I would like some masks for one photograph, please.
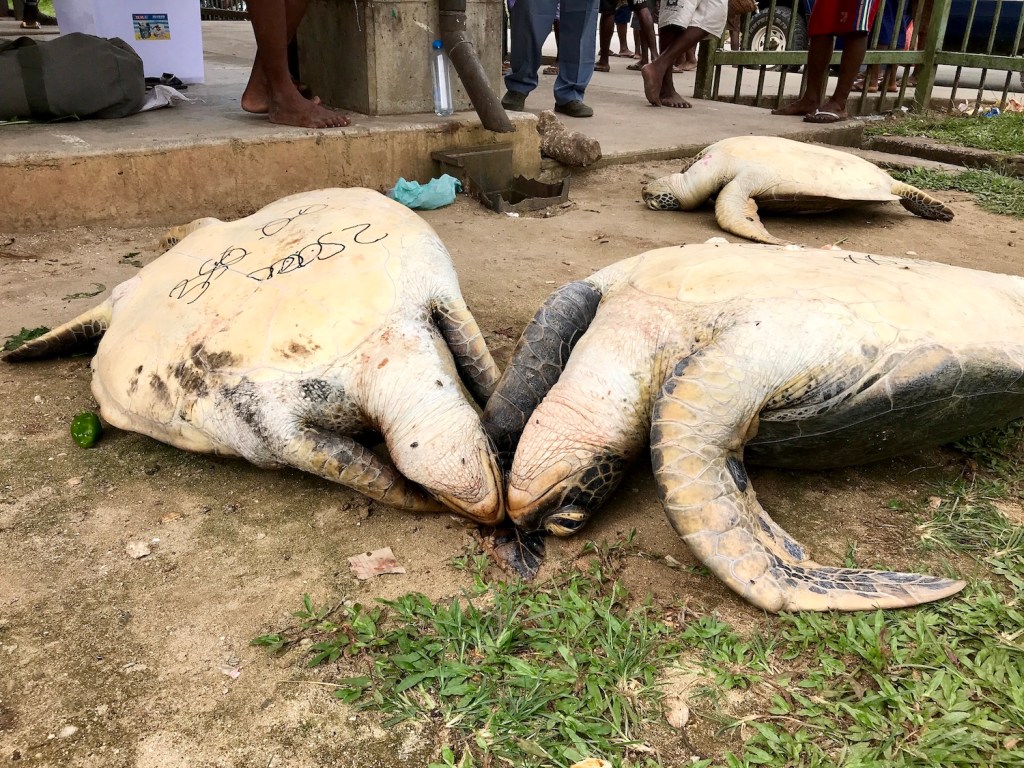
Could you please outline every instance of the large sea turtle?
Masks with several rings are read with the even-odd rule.
[[[450,256],[430,226],[407,208],[368,189],[326,189],[289,196],[232,223],[206,218],[170,232],[164,242],[174,247],[113,290],[107,301],[5,356],[11,362],[60,354],[102,337],[92,363],[92,390],[105,420],[118,428],[138,432],[183,449],[242,457],[262,467],[290,466],[335,481],[385,503],[409,510],[441,510],[443,504],[479,522],[494,523],[504,515],[500,471],[466,387],[483,404],[498,379],[498,371],[462,295]],[[377,432],[384,438],[393,466],[360,443],[360,435]]]
[[[915,187],[892,179],[886,172],[864,159],[843,151],[777,137],[745,136],[721,140],[701,151],[683,171],[644,184],[642,195],[647,206],[655,210],[694,210],[716,194],[715,211],[719,227],[740,237],[768,244],[783,244],[787,242],[769,234],[758,217],[758,209],[796,213],[825,212],[866,203],[899,200],[904,208],[923,218],[951,221],[954,214],[947,206]]]
[[[779,467],[820,468],[867,462],[957,438],[1024,416],[1024,279],[926,262],[849,252],[723,243],[657,249],[618,263],[554,291],[527,327],[485,412],[485,423],[506,463],[515,448],[506,490],[508,516],[519,526],[567,535],[579,529],[619,483],[628,464],[649,441],[659,493],[671,524],[701,561],[742,597],[767,610],[846,609],[908,606],[954,594],[964,583],[932,576],[825,567],[812,561],[802,546],[778,526],[759,505],[744,468],[744,460]]]

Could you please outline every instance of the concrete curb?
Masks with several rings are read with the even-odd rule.
[[[968,168],[991,169],[1010,176],[1024,178],[1024,156],[942,144],[924,137],[876,136],[868,139],[864,144],[864,148],[896,155],[910,156]]]

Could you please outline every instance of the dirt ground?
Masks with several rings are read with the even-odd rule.
[[[372,503],[340,487],[294,472],[267,472],[239,462],[184,453],[139,435],[109,430],[94,450],[80,450],[68,437],[68,423],[77,412],[93,408],[87,357],[0,368],[0,764],[52,766],[182,766],[423,766],[438,753],[432,735],[408,726],[384,730],[371,714],[355,714],[314,681],[295,653],[278,659],[248,644],[254,636],[285,628],[305,591],[319,604],[349,599],[365,602],[418,590],[436,598],[460,593],[470,578],[452,567],[451,559],[478,546],[463,524],[450,515],[409,515]],[[601,169],[572,179],[571,205],[553,215],[513,218],[490,213],[468,198],[426,216],[453,253],[465,294],[502,364],[532,313],[555,286],[650,248],[722,236],[710,209],[688,214],[650,212],[640,202],[640,182],[676,170],[678,162]],[[839,564],[853,542],[860,563],[906,567],[922,562],[909,512],[890,509],[892,500],[910,501],[927,495],[931,478],[956,457],[938,450],[869,467],[822,473],[756,471],[751,474],[765,507],[824,563]],[[54,326],[86,309],[155,256],[156,229],[80,229],[5,234],[0,247],[0,338],[40,325]],[[845,248],[891,255],[906,255],[1005,273],[1022,273],[1021,222],[983,212],[965,194],[940,193],[958,215],[950,225],[916,219],[895,204],[831,216],[769,219],[772,233],[811,245],[841,242]],[[639,465],[599,519],[574,540],[549,541],[547,570],[575,558],[585,538],[607,539],[636,527],[641,551],[695,563],[663,518],[648,465]],[[668,567],[663,558],[630,558],[623,579],[638,598],[649,592],[666,607],[685,603],[696,613],[714,611],[741,627],[772,620],[741,602],[710,576]],[[346,564],[350,555],[390,545],[407,572],[358,583]],[[152,554],[136,560],[127,548],[147,542]]]

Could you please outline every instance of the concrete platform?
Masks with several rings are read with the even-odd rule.
[[[261,117],[243,113],[238,104],[256,49],[248,22],[203,22],[207,83],[188,87],[190,103],[116,120],[0,125],[0,230],[31,230],[113,222],[129,225],[169,225],[205,215],[234,217],[286,194],[315,187],[356,185],[387,189],[401,176],[425,181],[437,173],[429,154],[436,149],[512,142],[515,171],[534,176],[541,167],[535,113],[552,107],[552,76],[545,76],[526,104],[531,112],[512,115],[515,134],[497,135],[483,129],[474,112],[461,112],[447,119],[432,114],[376,117],[353,114],[350,128],[314,130],[276,126]],[[714,141],[734,135],[778,135],[829,143],[858,144],[861,125],[855,121],[831,126],[811,126],[796,118],[771,117],[767,110],[727,103],[695,101],[692,110],[656,109],[645,102],[638,73],[625,70],[629,60],[615,58],[612,73],[596,73],[586,96],[596,113],[595,118],[565,121],[601,141],[605,164],[690,156]],[[680,92],[692,92],[692,74],[680,75]]]

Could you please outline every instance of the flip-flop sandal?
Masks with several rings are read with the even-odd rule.
[[[542,71],[543,74],[548,75],[556,75],[560,72],[557,66],[546,66]]]
[[[595,64],[594,71],[599,72],[610,72],[610,65],[605,65]]]
[[[145,78],[145,84],[147,88],[151,88],[156,85],[166,85],[181,91],[187,90],[188,86],[177,77],[171,73],[163,73],[161,77],[149,77]]]
[[[817,110],[812,114],[808,114],[804,116],[803,121],[816,124],[828,124],[840,122],[848,120],[850,116],[841,116],[834,112]]]
[[[634,63],[636,64],[631,64],[627,66],[627,70],[635,71],[639,71],[642,69],[642,65],[638,63]]]
[[[625,58],[630,58],[630,59],[634,58],[634,53],[631,51],[621,51],[618,53],[612,54],[613,56]]]

